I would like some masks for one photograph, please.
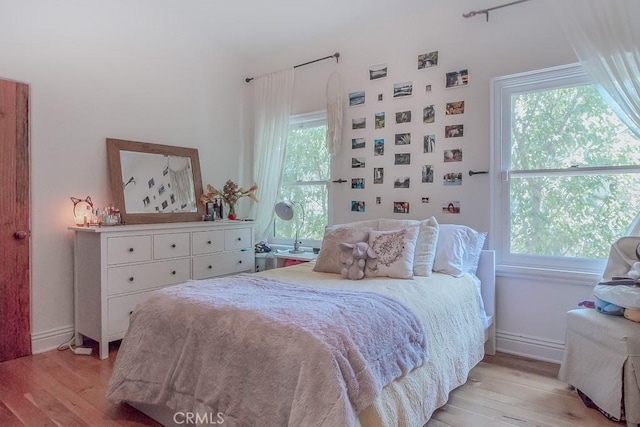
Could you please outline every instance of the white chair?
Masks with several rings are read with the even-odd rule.
[[[559,379],[578,389],[586,395],[600,408],[614,417],[620,419],[623,400],[627,427],[640,427],[640,324],[621,317],[602,314],[593,309],[578,309],[567,312],[567,327],[564,357],[559,374]]]

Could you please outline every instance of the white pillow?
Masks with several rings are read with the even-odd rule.
[[[412,220],[379,219],[378,230],[382,231],[393,230],[412,227],[419,227],[419,232],[416,244],[413,263],[413,272],[415,276],[429,276],[433,268],[438,238],[438,223],[434,216],[430,218],[422,221]]]
[[[487,232],[478,232],[477,241],[475,246],[475,250],[469,251],[468,258],[465,263],[465,269],[470,273],[476,275],[478,267],[481,253],[483,249],[485,241],[487,236]]]
[[[372,229],[377,230],[379,221],[378,219],[373,219],[371,220],[367,220],[355,221],[347,223],[336,224],[331,227],[344,227],[364,229]]]
[[[413,262],[417,238],[419,231],[418,227],[405,228],[405,229],[390,231],[381,231],[371,230],[369,234],[369,244],[376,254],[377,258],[373,266],[368,273],[377,276],[382,276],[405,279],[409,279],[414,277],[413,270]]]
[[[436,253],[433,270],[437,272],[448,274],[458,278],[468,272],[474,274],[477,270],[480,254],[486,238],[487,233],[480,233],[473,229],[464,225],[448,224],[439,224],[438,237],[438,242],[436,248]]]

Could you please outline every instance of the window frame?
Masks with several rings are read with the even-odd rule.
[[[631,172],[640,173],[640,165],[628,166],[590,167],[517,171],[511,170],[511,99],[512,95],[552,89],[557,89],[593,83],[580,63],[566,65],[494,78],[490,82],[490,98],[491,124],[490,135],[492,155],[491,170],[498,171],[492,175],[491,188],[491,201],[492,217],[490,242],[496,253],[497,271],[503,275],[518,274],[537,276],[542,274],[546,276],[553,275],[560,276],[568,272],[588,280],[592,280],[601,274],[606,264],[605,260],[510,253],[511,219],[510,182],[512,176],[526,177],[541,176],[561,176],[599,174],[605,172],[618,173]]]
[[[288,132],[294,129],[306,128],[322,126],[327,126],[327,114],[326,109],[314,112],[292,115],[289,120]],[[331,176],[333,156],[329,156],[329,176],[326,181],[321,180],[311,181],[300,181],[289,183],[280,182],[279,191],[284,186],[325,185],[327,190],[327,206],[328,212],[327,225],[331,223],[332,217],[332,197],[330,181],[331,181]],[[275,236],[275,216],[271,228],[271,234],[268,239],[270,244],[294,247],[294,243],[295,237],[288,238]],[[322,240],[310,239],[300,239],[301,246],[311,248],[320,246]]]

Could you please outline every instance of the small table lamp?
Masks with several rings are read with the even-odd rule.
[[[294,208],[294,204],[296,204],[300,207],[302,214],[302,224],[304,224],[304,208],[300,203],[288,201],[280,201],[275,206],[275,212],[277,216],[281,219],[285,221],[289,221],[293,219],[295,211]],[[300,243],[298,239],[299,233],[299,224],[296,224],[296,230],[294,244],[294,248],[289,251],[290,253],[295,254],[303,253],[304,251],[300,249]]]
[[[73,210],[74,220],[77,226],[88,226],[92,219],[93,209],[93,204],[89,195],[85,199],[81,199],[73,197],[71,197],[73,204]]]

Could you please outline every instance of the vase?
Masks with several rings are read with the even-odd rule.
[[[229,204],[229,209],[227,217],[230,220],[235,220],[236,218],[235,205],[233,204]]]

